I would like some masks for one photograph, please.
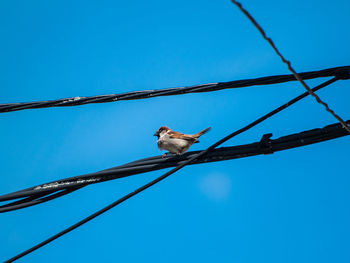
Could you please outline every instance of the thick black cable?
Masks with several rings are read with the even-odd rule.
[[[260,142],[256,142],[244,145],[240,145],[231,147],[226,147],[218,148],[210,152],[205,156],[192,163],[193,164],[197,164],[229,160],[254,156],[264,154],[271,154],[276,152],[326,141],[344,136],[349,135],[339,124],[332,124],[320,129],[316,129],[305,131],[295,134],[284,136],[280,138],[271,140],[270,138],[273,134],[265,134],[262,138]],[[180,156],[172,156],[165,159],[159,158],[148,158],[131,163],[135,173],[146,172],[163,169],[176,166],[187,160],[193,156],[199,153],[199,151],[185,153]],[[46,202],[79,189],[76,187],[60,191],[58,196],[51,195],[46,198],[40,198],[36,195],[14,202],[1,206],[0,207],[0,212],[7,212],[16,210],[41,203]],[[122,169],[113,168],[114,176],[110,177],[106,176],[101,178],[101,182],[104,181],[115,179],[115,176],[120,176]],[[160,165],[159,160],[160,159],[164,161]],[[350,125],[350,120],[346,122]],[[83,186],[78,187],[82,188]]]
[[[92,173],[85,175],[77,176],[52,182],[36,186],[15,192],[8,194],[0,196],[0,201],[6,201],[30,196],[34,194],[51,194],[59,190],[68,189],[78,186],[84,186],[89,184],[96,183],[104,181],[103,178],[108,178],[108,180],[115,179],[149,171],[147,167],[142,167],[143,169],[136,168],[131,165],[133,164],[126,164],[121,167],[117,167],[101,171],[96,173]],[[268,118],[286,108],[290,106],[309,95],[309,92],[305,92],[300,95],[294,98],[286,103],[260,118],[254,122],[249,125],[248,129]],[[339,78],[335,77],[313,88],[313,91],[316,91],[333,83]],[[163,159],[157,160],[159,165],[166,161]]]
[[[133,191],[98,211],[75,224],[52,236],[44,241],[21,253],[4,262],[12,262],[30,253],[51,242],[69,232],[86,223],[114,207],[118,205],[141,192],[145,190],[168,177],[172,174],[201,157],[205,155],[212,150],[235,136],[246,131],[262,122],[268,118],[279,112],[303,98],[307,96],[302,94],[296,98],[263,116],[259,118],[255,121],[236,131],[223,138],[204,150],[195,155],[159,177]],[[336,81],[337,77],[327,81],[326,83],[332,83]]]
[[[0,104],[0,113],[29,109],[33,109],[53,107],[75,106],[93,103],[113,102],[123,100],[130,100],[150,98],[160,96],[180,95],[181,94],[207,92],[233,88],[239,88],[257,85],[264,85],[281,83],[291,81],[295,81],[296,79],[292,73],[288,75],[280,75],[264,77],[252,79],[247,79],[234,81],[213,83],[184,87],[172,88],[156,90],[149,90],[130,92],[118,94],[102,95],[87,97],[77,97],[46,101]],[[350,66],[344,66],[342,67],[329,68],[317,71],[306,72],[298,74],[304,79],[311,79],[315,78],[336,76],[340,79],[349,79]]]
[[[0,213],[12,211],[28,207],[46,202],[57,198],[73,192],[81,188],[82,186],[80,187],[72,187],[72,188],[59,191],[56,193],[47,196],[45,195],[47,194],[43,194],[36,196],[34,195],[18,201],[14,202],[1,206],[0,207]],[[41,196],[45,196],[46,197],[43,197]]]

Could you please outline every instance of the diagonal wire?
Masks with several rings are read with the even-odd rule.
[[[235,131],[218,141],[206,149],[200,152],[181,164],[174,168],[157,178],[133,191],[91,215],[85,218],[73,225],[54,235],[38,244],[4,262],[12,262],[38,249],[71,231],[88,222],[98,216],[104,213],[114,207],[122,203],[132,197],[138,194],[159,182],[165,179],[172,174],[206,154],[225,142],[234,137],[246,131],[262,122],[272,116],[288,107],[303,98],[307,96],[308,92],[305,96],[305,93],[293,99],[287,103],[268,113],[242,128]],[[336,77],[329,80],[322,85],[325,86],[336,81],[338,77]]]
[[[253,24],[258,30],[261,34],[263,38],[267,41],[274,50],[276,53],[285,64],[287,64],[288,68],[292,73],[295,77],[310,94],[312,96],[316,99],[316,101],[325,107],[326,111],[327,111],[342,124],[343,128],[345,128],[350,134],[350,126],[347,125],[343,119],[339,116],[331,109],[329,107],[326,103],[321,100],[319,96],[314,93],[308,86],[302,78],[293,68],[291,64],[291,62],[286,59],[285,58],[277,48],[276,46],[270,37],[268,37],[263,29],[246,9],[243,8],[242,4],[235,0],[231,0],[233,4],[235,4]]]

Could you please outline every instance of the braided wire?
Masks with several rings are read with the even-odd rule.
[[[76,97],[45,101],[0,104],[0,113],[16,111],[28,109],[33,109],[53,107],[59,107],[76,106],[94,103],[98,103],[115,102],[125,100],[131,100],[151,98],[161,96],[166,96],[193,93],[209,92],[235,88],[249,87],[250,86],[275,84],[297,80],[293,74],[288,74],[286,75],[280,75],[256,78],[252,79],[246,79],[226,82],[222,82],[205,84],[185,87],[170,88],[166,89],[137,91],[118,94],[102,95],[87,97]],[[336,76],[340,79],[350,79],[350,66],[343,66],[314,71],[306,72],[298,74],[304,79],[313,79],[315,78]]]

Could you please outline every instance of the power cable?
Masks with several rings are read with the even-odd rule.
[[[229,160],[248,157],[264,154],[271,154],[276,152],[326,141],[345,136],[350,134],[345,131],[338,122],[337,124],[328,125],[321,129],[315,129],[289,135],[276,139],[270,140],[271,134],[265,134],[259,142],[236,146],[217,148],[210,152],[204,157],[200,158],[191,164],[198,164],[221,161]],[[107,176],[106,174],[99,176],[99,182],[103,182],[114,179],[167,168],[176,166],[187,160],[193,156],[199,153],[199,151],[188,152],[180,156],[171,156],[164,158],[160,156],[142,159],[125,165],[109,169],[111,174]],[[48,201],[67,194],[88,185],[81,185],[62,190],[58,190],[58,193],[50,195],[44,198],[45,193],[38,194],[34,194],[26,198],[1,206],[0,207],[0,213],[12,211],[31,206]],[[126,169],[130,170],[126,173]]]
[[[33,195],[18,201],[13,202],[5,205],[0,206],[0,213],[12,211],[20,209],[39,204],[52,200],[70,193],[75,191],[83,187],[84,186],[79,186],[81,187],[72,187],[68,189],[60,190],[56,191],[58,192],[53,194],[47,195],[46,193],[42,194]]]
[[[87,97],[76,97],[52,100],[48,101],[27,102],[21,103],[14,103],[0,104],[0,113],[29,109],[33,109],[53,107],[75,106],[93,103],[99,103],[112,102],[126,100],[131,100],[151,98],[160,96],[181,95],[179,94],[195,93],[216,91],[226,89],[247,87],[257,85],[264,85],[280,83],[297,80],[293,74],[287,75],[280,75],[249,79],[238,80],[234,81],[213,83],[184,87],[170,88],[166,89],[137,91],[118,94],[102,95]],[[298,74],[304,79],[311,79],[323,77],[332,77],[336,76],[340,79],[349,79],[350,66],[339,67],[331,68],[315,71],[306,72]]]

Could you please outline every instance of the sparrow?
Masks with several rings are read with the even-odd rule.
[[[199,143],[198,138],[207,132],[212,128],[210,127],[205,129],[197,133],[189,135],[190,134],[184,134],[179,132],[173,131],[169,128],[165,126],[161,126],[155,133],[154,136],[157,136],[157,142],[158,148],[162,150],[166,150],[173,154],[179,155],[187,151],[192,144],[195,143]],[[161,156],[165,157],[166,153]]]

